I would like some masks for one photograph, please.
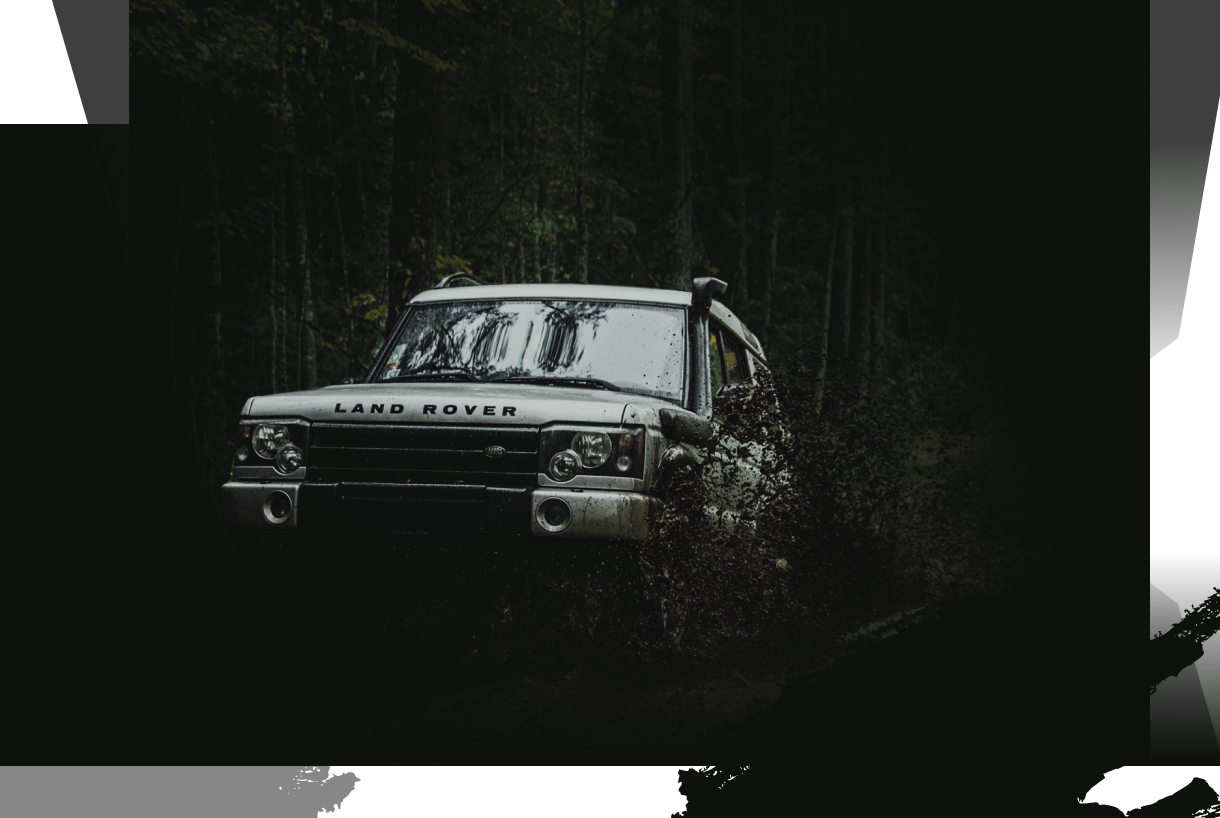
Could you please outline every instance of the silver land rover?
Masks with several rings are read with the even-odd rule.
[[[249,398],[241,409],[231,479],[223,488],[223,510],[229,527],[277,530],[398,532],[548,539],[642,541],[660,507],[652,493],[662,471],[696,464],[709,488],[705,512],[719,520],[749,520],[758,512],[759,491],[741,492],[742,483],[764,486],[771,476],[763,461],[772,455],[765,441],[737,441],[718,436],[712,398],[723,388],[751,382],[766,362],[756,337],[718,300],[726,284],[715,278],[694,279],[690,291],[570,284],[484,285],[461,273],[412,298],[368,374],[358,382]]]

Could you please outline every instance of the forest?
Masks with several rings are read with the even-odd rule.
[[[131,0],[132,91],[146,103],[148,160],[170,300],[170,371],[200,459],[200,497],[214,497],[230,471],[232,425],[245,398],[363,376],[407,301],[449,273],[465,271],[487,282],[572,282],[673,288],[694,277],[715,276],[729,283],[725,300],[760,338],[781,381],[858,404],[883,385],[944,397],[985,365],[975,360],[969,333],[981,288],[934,204],[962,197],[944,179],[975,185],[961,167],[974,149],[954,141],[943,116],[956,104],[929,93],[946,58],[910,32],[929,23],[907,9],[874,3],[713,0],[535,0],[471,3],[454,0],[305,0],[294,2]]]

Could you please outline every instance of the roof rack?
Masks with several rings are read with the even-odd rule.
[[[441,289],[448,288],[452,286],[456,286],[456,282],[467,281],[477,285],[484,284],[472,275],[464,272],[450,275],[446,277],[435,286],[434,289]]]

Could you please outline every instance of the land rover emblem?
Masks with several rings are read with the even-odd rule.
[[[506,449],[504,447],[496,445],[485,447],[484,454],[488,457],[501,457],[506,453]]]

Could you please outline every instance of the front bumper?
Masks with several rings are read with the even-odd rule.
[[[222,485],[222,513],[228,527],[238,529],[295,529],[299,527],[299,494],[300,482],[261,483],[249,482],[230,482]],[[276,521],[272,512],[272,502],[279,494],[288,498],[291,508],[282,521]]]
[[[658,500],[645,494],[612,490],[543,488],[529,489],[498,489],[493,487],[281,482],[229,482],[222,487],[222,510],[228,527],[238,529],[330,531],[379,531],[443,535],[528,536],[539,539],[643,541],[647,536]],[[562,526],[547,525],[543,504],[562,503],[566,520]],[[292,505],[281,521],[276,522],[276,511],[283,512],[283,496]],[[278,507],[271,502],[280,495]]]

